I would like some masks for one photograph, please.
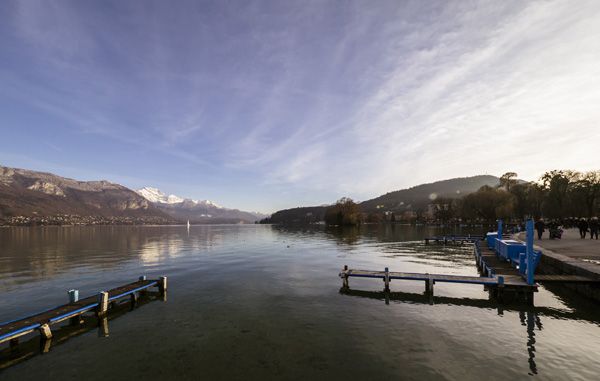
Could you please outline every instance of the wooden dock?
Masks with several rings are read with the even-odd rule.
[[[387,268],[383,271],[375,271],[350,269],[346,265],[339,275],[343,280],[342,289],[349,289],[349,277],[379,278],[384,280],[384,291],[389,292],[391,280],[396,279],[423,281],[425,285],[425,292],[433,296],[434,290],[434,284],[440,282],[483,285],[488,288],[498,300],[503,301],[505,296],[509,294],[524,299],[528,305],[533,305],[533,294],[538,291],[538,284],[528,284],[525,276],[519,272],[513,263],[498,257],[493,250],[489,248],[484,240],[476,240],[473,244],[474,253],[478,269],[482,276],[465,276],[442,274],[391,272]]]
[[[461,243],[459,244],[468,243],[473,243],[478,240],[482,240],[486,235],[465,234],[467,235],[454,234],[450,234],[445,236],[437,236],[424,239],[426,244],[429,244],[430,241],[433,241],[437,243],[449,244],[450,243]]]
[[[53,336],[50,326],[71,318],[73,321],[80,322],[82,315],[87,312],[95,312],[100,317],[106,314],[108,309],[109,303],[113,303],[117,300],[128,296],[134,304],[137,300],[139,293],[151,287],[158,287],[161,294],[165,294],[166,290],[166,277],[162,277],[158,280],[147,280],[141,276],[139,281],[115,288],[107,292],[102,291],[95,295],[89,296],[79,300],[75,300],[63,305],[59,306],[15,320],[0,324],[0,343],[10,340],[12,346],[18,343],[17,339],[21,336],[31,333],[37,330],[40,334],[42,339],[49,339]],[[74,290],[69,291],[72,296]]]

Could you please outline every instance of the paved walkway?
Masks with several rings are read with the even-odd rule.
[[[561,254],[571,258],[593,263],[600,265],[600,240],[590,239],[588,233],[585,240],[580,238],[579,230],[575,228],[565,230],[560,240],[556,239],[552,240],[548,238],[549,234],[547,229],[541,240],[537,240],[537,231],[534,235],[534,248],[543,252],[550,251],[557,254]],[[518,240],[526,242],[525,232],[522,232],[517,235]]]

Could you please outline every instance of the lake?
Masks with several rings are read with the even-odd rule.
[[[452,232],[481,233],[453,228],[415,227],[396,225],[368,225],[358,229],[327,229],[319,226],[297,229],[266,225],[202,225],[194,226],[126,226],[19,228],[0,228],[0,323],[68,302],[67,290],[78,289],[81,297],[136,281],[141,274],[151,279],[168,276],[167,301],[151,292],[133,309],[127,307],[128,299],[109,314],[108,332],[102,332],[92,314],[79,333],[53,340],[42,355],[37,334],[21,338],[19,345],[11,351],[7,343],[0,344],[0,364],[17,363],[0,371],[0,379],[232,379],[330,380],[335,379],[419,379],[436,380],[527,379],[596,380],[600,371],[600,311],[597,304],[561,288],[539,288],[533,308],[517,303],[498,304],[481,285],[437,283],[432,303],[424,293],[424,282],[393,280],[390,294],[385,296],[381,279],[350,278],[350,292],[341,292],[342,280],[337,276],[345,265],[358,269],[478,275],[471,245],[424,245],[423,238]]]

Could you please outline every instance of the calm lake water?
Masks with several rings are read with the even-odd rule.
[[[424,245],[424,237],[460,231],[402,226],[366,226],[361,229],[329,230],[322,228],[288,229],[275,226],[203,226],[23,228],[0,229],[0,323],[67,302],[67,290],[78,289],[81,297],[129,283],[144,275],[151,279],[168,276],[167,302],[151,291],[133,310],[122,303],[108,320],[108,334],[100,330],[92,314],[80,332],[69,337],[54,338],[48,352],[42,355],[37,334],[20,339],[21,344],[11,352],[7,343],[0,344],[0,367],[16,359],[27,359],[0,371],[0,379],[250,379],[322,380],[343,379],[422,379],[475,380],[490,379],[595,380],[600,372],[600,314],[598,305],[561,289],[542,288],[535,296],[535,307],[496,303],[481,286],[437,283],[432,305],[424,292],[424,282],[392,281],[388,304],[381,280],[350,278],[350,293],[341,293],[342,280],[337,275],[344,265],[359,269],[477,275],[471,246]]]

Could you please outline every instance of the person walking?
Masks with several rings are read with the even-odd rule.
[[[593,217],[589,222],[588,225],[590,232],[590,239],[593,239],[594,234],[597,240],[598,238],[600,227],[600,222],[597,217]]]
[[[534,226],[537,231],[538,235],[538,239],[542,239],[542,235],[545,230],[545,224],[543,220],[541,219],[539,219],[535,224]]]
[[[580,233],[580,237],[581,239],[585,239],[586,238],[586,234],[589,226],[588,223],[585,218],[581,218],[578,223],[577,226],[579,229]]]

